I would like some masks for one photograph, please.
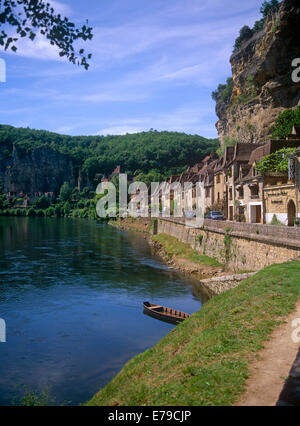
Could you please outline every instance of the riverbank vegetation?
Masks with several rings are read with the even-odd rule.
[[[80,193],[77,188],[72,189],[67,182],[62,185],[58,198],[53,201],[44,195],[41,196],[31,203],[25,206],[24,203],[24,199],[13,197],[7,198],[7,197],[0,188],[0,216],[5,216],[50,217],[71,217],[97,220],[96,206],[99,196],[96,196],[94,191],[92,191],[86,188]]]
[[[166,234],[158,234],[160,235],[153,236],[152,239],[155,242],[161,245],[162,249],[165,253],[166,257],[170,260],[174,259],[174,258],[186,260],[197,265],[205,266],[218,267],[223,267],[216,259],[208,257],[209,256],[199,254],[199,252],[191,247],[189,244],[182,243],[176,238]]]
[[[122,405],[193,406],[233,405],[245,389],[246,380],[249,375],[249,365],[257,358],[257,354],[273,331],[295,307],[295,303],[300,299],[300,260],[286,263],[268,267],[242,283],[236,288],[209,300],[200,311],[178,326],[153,348],[129,361],[115,379],[89,401],[87,405],[102,405],[117,406]]]

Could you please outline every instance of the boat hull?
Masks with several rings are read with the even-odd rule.
[[[161,306],[152,305],[148,302],[144,302],[143,306],[144,310],[144,314],[161,321],[168,323],[174,324],[176,325],[183,322],[183,321],[189,317],[189,315],[178,311],[176,311],[172,310],[177,314],[175,315],[170,314],[172,313],[167,313],[168,309],[168,308]],[[179,315],[180,313],[181,317]]]

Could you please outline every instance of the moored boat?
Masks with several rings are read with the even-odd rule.
[[[148,302],[144,302],[143,305],[144,309],[144,313],[159,320],[164,321],[170,323],[177,324],[182,322],[186,319],[190,317],[190,315],[177,310],[158,305],[152,304]]]

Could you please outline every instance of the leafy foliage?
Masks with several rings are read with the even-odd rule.
[[[271,223],[270,221],[270,225],[275,226],[284,226],[284,224],[278,219],[276,214],[274,214]]]
[[[232,94],[233,89],[234,85],[233,79],[234,78],[230,77],[228,78],[227,79],[226,84],[219,84],[217,90],[212,93],[212,97],[216,102],[218,99],[222,99],[225,102],[229,100]]]
[[[77,40],[87,41],[93,39],[92,28],[88,26],[88,22],[79,29],[66,17],[63,18],[60,14],[56,14],[50,4],[42,0],[0,0],[0,28],[5,27],[0,30],[0,44],[5,50],[10,49],[15,52],[17,51],[16,41],[20,38],[28,38],[33,41],[36,37],[38,33],[47,38],[51,45],[56,45],[59,49],[59,55],[67,57],[70,62],[83,66],[87,70],[89,66],[87,60],[91,59],[91,54],[85,54],[85,50],[81,49],[77,52],[75,51],[74,44]],[[11,36],[7,34],[6,29],[7,25],[14,28],[18,36]]]
[[[69,200],[72,193],[72,189],[70,187],[68,182],[65,182],[62,186],[60,190],[59,197],[60,200],[65,203],[66,202]]]
[[[234,51],[238,50],[244,42],[248,40],[253,36],[254,32],[249,26],[245,26],[241,28],[240,32],[239,37],[235,40]]]
[[[197,135],[188,135],[183,133],[150,131],[141,133],[118,136],[80,136],[76,137],[61,135],[40,130],[18,129],[10,126],[0,125],[0,149],[7,150],[11,156],[14,144],[17,148],[19,155],[25,155],[35,148],[45,146],[68,156],[73,160],[75,175],[78,175],[80,169],[84,168],[91,182],[99,175],[110,175],[117,165],[121,165],[121,170],[131,175],[146,174],[152,171],[161,175],[166,178],[173,174],[181,173],[186,168],[200,161],[207,155],[218,148],[218,139],[206,139]]]
[[[240,31],[239,37],[235,40],[234,48],[234,52],[240,49],[244,42],[245,42],[251,38],[256,32],[262,30],[269,14],[269,13],[273,12],[278,9],[280,3],[276,0],[273,0],[269,1],[264,1],[260,9],[260,13],[262,14],[263,18],[260,20],[256,21],[252,29],[248,26],[244,26]]]
[[[291,134],[293,126],[296,125],[300,126],[300,108],[299,106],[294,110],[286,110],[279,114],[278,118],[276,119],[275,124],[272,129],[272,138],[275,139],[284,139],[287,135]]]
[[[278,0],[272,0],[268,1],[264,1],[260,9],[261,14],[263,15],[263,18],[265,21],[269,13],[274,11],[274,10],[278,9],[279,4]]]
[[[295,148],[284,148],[274,153],[267,156],[263,159],[259,161],[257,165],[257,169],[259,173],[263,174],[267,172],[274,172],[278,173],[283,172],[288,172],[288,166],[289,162],[288,160],[288,156],[294,154],[296,150]]]

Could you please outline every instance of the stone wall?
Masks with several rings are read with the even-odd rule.
[[[292,228],[243,223],[219,222],[206,220],[202,229],[186,226],[185,220],[175,219],[158,219],[157,228],[157,234],[164,233],[176,237],[181,241],[189,244],[201,253],[215,258],[220,262],[226,264],[228,268],[234,271],[255,271],[275,263],[282,263],[300,256],[300,228]]]

